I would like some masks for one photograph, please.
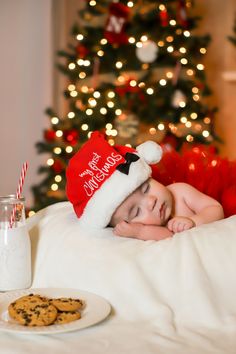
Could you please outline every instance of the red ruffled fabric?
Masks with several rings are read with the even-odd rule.
[[[228,217],[236,214],[236,161],[230,161],[227,159],[219,157],[214,151],[205,147],[196,147],[190,150],[184,150],[179,153],[173,150],[169,151],[164,148],[163,159],[156,165],[152,165],[153,174],[153,178],[165,185],[177,182],[184,182],[193,186],[202,192],[212,197],[220,202],[224,209],[225,217]]]

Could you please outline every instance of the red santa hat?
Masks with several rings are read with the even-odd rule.
[[[149,164],[157,163],[161,159],[162,153],[161,147],[153,141],[148,141],[138,146],[136,150],[126,146],[111,146],[105,139],[102,133],[96,131],[92,133],[90,138],[82,147],[71,159],[67,168],[66,175],[67,179],[66,192],[69,200],[73,205],[76,214],[82,225],[97,228],[105,228],[109,223],[113,214],[119,205],[134,191],[151,176],[151,168]]]

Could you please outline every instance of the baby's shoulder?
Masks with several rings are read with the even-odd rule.
[[[182,182],[175,182],[177,183],[173,183],[169,185],[168,184],[168,188],[172,191],[187,191],[191,189],[193,189],[193,187],[189,184]]]

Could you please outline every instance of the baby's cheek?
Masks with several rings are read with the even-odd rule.
[[[150,223],[147,221],[151,218],[149,216],[149,219],[147,215],[142,213],[142,215],[140,215],[134,218],[129,222],[132,223],[139,223],[146,224]]]

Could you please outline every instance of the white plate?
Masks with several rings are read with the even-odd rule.
[[[52,334],[73,331],[88,327],[101,321],[107,317],[111,310],[110,304],[103,298],[95,294],[81,290],[65,288],[66,289],[54,288],[36,288],[34,289],[20,290],[7,292],[0,295],[0,330],[4,331],[21,333],[44,334]],[[26,295],[31,293],[39,294],[41,295],[54,298],[63,297],[79,298],[85,302],[85,306],[81,313],[81,319],[65,324],[54,325],[38,327],[28,327],[18,324],[8,316],[8,305],[19,297]]]

